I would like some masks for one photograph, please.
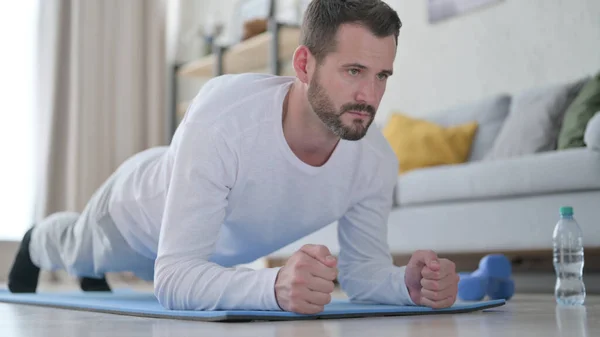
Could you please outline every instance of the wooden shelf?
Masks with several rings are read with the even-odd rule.
[[[272,35],[270,32],[266,32],[229,47],[223,54],[223,73],[227,74],[249,72],[262,72],[262,69],[268,68],[269,56],[269,51]],[[213,77],[216,60],[216,55],[209,55],[200,59],[188,63],[181,66],[177,74],[183,77]],[[282,27],[279,31],[279,57],[280,61],[286,61],[290,60],[299,43],[300,33],[300,29],[296,27]]]

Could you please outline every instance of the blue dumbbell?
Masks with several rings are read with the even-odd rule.
[[[460,279],[458,287],[458,297],[463,300],[468,301],[475,301],[482,300],[486,295],[491,299],[503,299],[508,300],[514,295],[514,282],[511,278],[512,269],[510,262],[504,255],[498,254],[488,255],[481,259],[478,269],[471,273],[459,273]]]
[[[490,299],[502,299],[509,300],[513,296],[514,292],[514,281],[511,279],[493,279],[489,279],[486,293]]]

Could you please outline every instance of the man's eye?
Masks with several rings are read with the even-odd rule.
[[[384,80],[389,76],[386,74],[379,74],[378,77],[380,80]]]
[[[352,68],[354,69],[350,69],[349,68],[348,73],[353,76],[358,75],[359,71],[358,69]]]

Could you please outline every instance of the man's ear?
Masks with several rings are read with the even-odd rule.
[[[293,58],[293,66],[297,77],[302,83],[309,84],[309,73],[310,65],[309,67],[310,60],[312,56],[308,48],[303,45],[299,45],[294,53]]]

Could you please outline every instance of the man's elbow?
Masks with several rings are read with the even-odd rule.
[[[341,272],[338,276],[338,282],[340,287],[344,292],[347,296],[350,301],[365,301],[365,293],[366,289],[362,285],[360,281],[352,278],[352,276],[345,273]]]
[[[338,282],[341,288],[347,296],[350,301],[366,303],[383,303],[389,300],[385,297],[391,294],[384,289],[390,284],[390,279],[393,275],[389,272],[389,268],[377,265],[366,269],[362,268],[345,268],[341,269],[338,275]]]
[[[154,288],[154,294],[160,305],[168,310],[184,310],[188,309],[182,299],[178,298],[176,289],[178,285],[176,281],[179,277],[172,269],[165,266],[161,266],[157,264],[155,268],[153,288]]]
[[[176,269],[172,263],[163,263],[157,262],[155,266],[154,281],[154,294],[160,305],[168,310],[211,310],[215,309],[216,303],[216,299],[210,298],[208,288],[197,286],[202,283],[198,280],[198,276],[194,276],[188,271],[194,267],[182,267],[182,261]]]

